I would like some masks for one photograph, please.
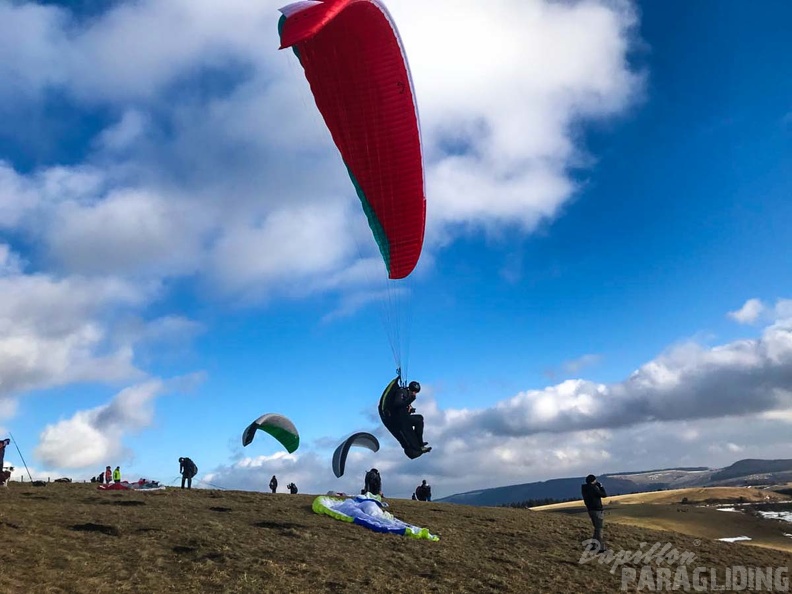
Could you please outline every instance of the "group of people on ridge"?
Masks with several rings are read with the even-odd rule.
[[[278,485],[278,481],[276,475],[273,475],[269,483],[269,487],[272,493],[276,493]],[[298,488],[294,482],[291,482],[285,486],[289,491],[290,494],[298,494]]]
[[[111,470],[111,465],[106,466],[104,471],[100,472],[100,474],[95,477],[91,477],[91,482],[96,482],[104,484],[119,483],[121,482],[121,473],[120,466],[116,466],[115,470]]]

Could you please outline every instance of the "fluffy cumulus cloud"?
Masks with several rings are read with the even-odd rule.
[[[764,304],[759,299],[753,298],[746,301],[740,309],[728,313],[728,316],[739,323],[744,324],[750,324],[756,322],[757,320],[765,310]]]
[[[149,381],[136,356],[141,345],[168,344],[161,336],[196,336],[202,326],[173,310],[148,315],[172,279],[190,279],[225,298],[256,300],[277,294],[292,296],[344,288],[347,292],[327,319],[345,315],[374,298],[373,268],[381,266],[360,206],[293,54],[277,51],[277,2],[140,1],[113,3],[87,20],[65,7],[27,2],[0,3],[0,41],[16,51],[0,53],[0,103],[3,146],[22,147],[0,157],[0,379],[0,419],[15,414],[17,397],[29,390],[88,381],[139,382],[102,407],[80,412],[45,428],[36,456],[51,467],[78,468],[123,455],[122,436],[150,425],[161,383]],[[617,0],[546,1],[534,0],[438,0],[433,3],[389,0],[410,60],[420,110],[427,176],[428,226],[424,268],[459,234],[517,227],[527,232],[558,213],[576,190],[571,172],[592,162],[578,134],[582,124],[622,115],[642,92],[642,74],[629,65],[638,23],[632,4]],[[757,337],[709,348],[693,342],[672,347],[619,383],[601,384],[576,377],[542,389],[526,390],[485,410],[444,408],[444,394],[427,387],[419,402],[435,452],[408,462],[386,433],[378,456],[354,452],[342,489],[357,491],[364,469],[375,465],[383,472],[385,493],[408,494],[421,476],[432,479],[442,493],[604,469],[667,465],[705,451],[708,460],[690,459],[690,464],[727,463],[738,457],[780,456],[792,413],[792,305],[783,299],[772,306],[754,298],[728,315],[740,324],[767,322]],[[273,471],[311,493],[337,487],[318,445],[291,456],[242,458],[203,477],[216,485],[265,488]],[[56,124],[44,116],[33,130],[18,123],[46,112],[55,101],[64,118]],[[558,368],[574,377],[599,360],[588,354]],[[748,438],[745,417],[762,427],[761,437]],[[80,121],[80,134],[69,132],[68,121]],[[71,146],[68,155],[52,147]]]
[[[283,452],[270,455],[243,458],[229,465],[219,467],[200,477],[200,486],[251,490],[269,492],[269,483],[273,474],[278,480],[278,492],[286,492],[286,485],[292,482],[296,484],[300,492],[316,492],[324,480],[329,482],[327,474],[332,475],[325,461],[315,453],[302,454],[298,455]]]
[[[332,478],[327,455],[320,456],[325,461],[318,465],[315,451],[325,445],[318,442],[301,449],[281,469],[291,477],[298,475],[306,492],[337,490],[353,493],[360,489],[365,470],[377,466],[383,477],[385,495],[408,496],[423,477],[431,480],[438,496],[476,489],[570,476],[680,466],[724,467],[741,458],[792,458],[788,436],[792,419],[792,317],[788,300],[780,300],[773,310],[778,313],[757,338],[708,347],[692,343],[679,345],[648,362],[623,381],[611,384],[599,384],[581,379],[565,381],[541,390],[525,391],[485,409],[443,408],[444,395],[425,385],[416,405],[426,420],[426,435],[435,450],[413,461],[407,459],[372,415],[370,429],[378,436],[383,447],[376,455],[364,450],[351,453],[345,476],[340,481]],[[251,485],[253,474],[245,471],[256,459],[247,459],[212,475],[218,485]],[[256,477],[256,487],[266,491],[262,477]],[[328,439],[329,445],[341,441]]]
[[[140,346],[154,343],[169,344],[193,337],[201,331],[201,325],[182,316],[168,315],[160,317],[139,318],[138,311],[160,295],[158,283],[136,283],[114,276],[70,276],[61,278],[46,274],[24,274],[19,257],[3,244],[0,248],[0,381],[0,401],[14,398],[27,391],[62,386],[77,382],[93,382],[112,383],[139,380],[147,374],[135,362],[136,349]]]
[[[627,380],[614,384],[600,384],[583,380],[570,380],[544,389],[523,392],[489,410],[468,415],[463,422],[471,431],[512,435],[622,427],[644,422],[669,421],[737,416],[788,409],[792,404],[792,320],[782,319],[767,327],[759,338],[734,342],[710,349],[693,343],[677,346],[636,370]]]
[[[0,166],[0,222],[35,235],[48,260],[65,272],[208,276],[216,289],[245,293],[287,283],[325,291],[351,262],[372,252],[372,242],[348,221],[363,215],[293,56],[276,50],[277,2],[153,2],[119,3],[87,20],[61,7],[20,2],[0,7],[3,37],[20,50],[15,59],[0,60],[0,73],[17,84],[3,90],[8,105],[43,104],[53,92],[61,95],[74,112],[102,109],[107,121],[97,126],[80,165],[45,164],[24,176],[7,163]],[[459,229],[514,225],[530,230],[543,218],[552,217],[575,190],[568,171],[586,161],[575,135],[579,123],[620,114],[641,89],[641,78],[627,62],[637,19],[628,2],[596,0],[569,3],[505,0],[488,3],[439,1],[430,5],[394,0],[389,3],[408,51],[422,117],[429,195],[429,249],[452,238]]]
[[[116,312],[135,307],[147,298],[146,288],[110,277],[95,279],[75,277],[60,279],[40,274],[29,276],[14,270],[0,277],[0,329],[0,399],[28,390],[56,386],[78,381],[116,381],[133,378],[140,375],[132,359],[132,344],[118,343],[110,331],[112,324],[104,317],[110,312]]]
[[[630,69],[627,60],[637,19],[627,2],[587,2],[565,3],[506,1],[487,3],[464,0],[426,4],[394,3],[391,9],[401,26],[403,39],[408,50],[421,111],[428,166],[428,203],[431,235],[442,237],[448,226],[490,227],[495,224],[514,224],[530,230],[545,217],[553,216],[575,189],[567,171],[585,160],[575,137],[575,127],[582,121],[607,117],[621,112],[641,89],[641,76]]]
[[[15,48],[0,58],[0,229],[6,242],[0,245],[0,397],[11,408],[14,398],[30,390],[91,381],[140,381],[146,375],[135,350],[161,318],[194,335],[199,326],[176,312],[148,312],[165,301],[171,281],[186,279],[224,298],[261,300],[275,293],[291,297],[331,290],[346,290],[332,319],[370,302],[383,268],[360,206],[293,54],[277,51],[278,2],[143,1],[107,3],[87,16],[66,3],[0,2],[0,45]],[[574,191],[570,170],[588,161],[576,133],[582,123],[620,115],[641,91],[641,77],[627,61],[636,35],[636,14],[627,1],[589,0],[566,3],[518,0],[416,2],[391,0],[388,5],[398,23],[410,60],[422,120],[429,203],[427,245],[423,266],[431,266],[434,251],[464,231],[507,225],[530,231],[542,219],[554,216]],[[77,416],[69,426],[86,441],[96,428]]]
[[[152,422],[154,414],[154,401],[164,390],[164,382],[157,380],[151,380],[122,390],[107,404],[90,410],[80,411],[68,419],[46,426],[40,436],[40,440],[35,452],[36,457],[46,466],[65,469],[72,469],[98,466],[108,459],[122,459],[128,457],[121,440],[127,435],[142,430]]]

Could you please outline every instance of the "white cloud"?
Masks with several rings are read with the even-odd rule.
[[[199,266],[201,251],[201,238],[200,217],[190,216],[191,206],[174,199],[166,200],[163,196],[137,190],[122,190],[113,192],[100,202],[84,206],[71,202],[62,204],[57,211],[49,238],[50,257],[67,270],[84,274],[108,274],[133,276],[153,269],[161,274],[191,273]]]
[[[0,421],[13,418],[16,414],[18,409],[18,400],[15,398],[0,398]],[[7,432],[4,429],[3,433]]]
[[[110,126],[101,132],[97,140],[97,143],[100,149],[113,153],[117,153],[125,150],[131,147],[143,137],[149,125],[148,118],[146,114],[134,108],[131,108],[124,112],[120,120],[115,124]]]
[[[514,484],[557,477],[675,466],[727,465],[743,457],[769,458],[792,457],[792,447],[787,440],[792,408],[792,330],[782,319],[767,327],[759,338],[707,348],[692,344],[679,345],[646,364],[621,383],[599,384],[583,380],[569,380],[542,390],[526,391],[483,410],[440,409],[438,402],[444,398],[427,385],[415,405],[426,418],[426,436],[435,450],[413,462],[407,460],[385,432],[378,433],[384,446],[377,456],[376,465],[393,487],[408,495],[417,476],[434,481],[436,493],[449,494],[484,487]]]
[[[16,275],[20,273],[22,269],[22,263],[20,257],[12,251],[11,247],[7,244],[0,244],[0,277]]]
[[[87,101],[145,100],[154,97],[177,77],[186,71],[204,66],[220,67],[239,54],[251,60],[266,55],[266,40],[260,31],[275,31],[277,16],[274,5],[230,0],[222,6],[215,3],[178,0],[162,3],[151,0],[117,5],[97,18],[78,23],[66,8],[28,4],[0,4],[0,37],[11,47],[15,47],[14,58],[0,63],[0,72],[5,80],[16,80],[22,91],[32,96],[49,87],[60,87]]]
[[[220,279],[225,287],[240,288],[250,285],[276,286],[281,282],[292,283],[317,276],[326,275],[340,268],[354,249],[354,243],[346,233],[346,209],[331,204],[317,207],[284,210],[272,213],[259,226],[234,229],[218,241],[212,260],[213,275]]]
[[[0,43],[15,50],[0,53],[0,79],[16,83],[0,87],[3,116],[16,119],[54,90],[76,111],[101,107],[111,121],[90,140],[84,162],[68,166],[46,165],[27,173],[0,162],[0,228],[22,234],[35,249],[21,257],[6,248],[0,278],[0,394],[11,395],[27,389],[84,381],[118,380],[137,376],[136,346],[161,330],[171,336],[201,330],[177,314],[154,322],[143,317],[167,278],[196,276],[218,294],[256,300],[278,293],[292,295],[343,289],[337,316],[362,305],[372,290],[372,266],[382,269],[358,202],[293,54],[277,51],[277,2],[145,0],[121,4],[85,22],[61,7],[0,3]],[[388,5],[398,23],[409,56],[420,110],[427,171],[428,209],[427,249],[420,266],[432,265],[432,252],[464,232],[516,227],[530,233],[542,220],[554,217],[576,189],[569,170],[589,161],[577,134],[580,124],[622,114],[641,91],[642,79],[627,63],[636,33],[636,14],[629,3],[606,0],[573,2],[440,0],[432,3],[392,0]],[[601,427],[629,427],[646,419],[690,415],[705,408],[684,407],[683,388],[692,386],[705,395],[705,382],[731,369],[748,387],[752,369],[783,370],[788,354],[779,325],[769,338],[715,352],[692,347],[690,366],[670,352],[620,384],[603,386],[581,380],[521,394],[489,410],[440,410],[426,389],[420,400],[437,453],[408,463],[399,450],[386,447],[377,458],[388,492],[411,491],[417,472],[443,478],[447,485],[506,483],[606,464],[619,438]],[[65,468],[92,464],[122,450],[121,441],[97,426],[99,416],[118,419],[122,434],[150,423],[155,386],[120,396],[106,408],[83,411],[47,429],[40,445],[42,459]],[[267,466],[293,474],[301,490],[334,485],[327,463],[307,455],[267,460]],[[260,473],[263,463],[254,459],[216,472],[234,485]],[[78,446],[72,459],[60,452],[65,443]],[[47,142],[58,144],[58,130],[44,130]],[[360,468],[345,484],[350,491],[360,480]],[[265,491],[269,476],[254,479]],[[213,76],[227,77],[212,89]],[[700,399],[717,407],[718,398]],[[592,360],[579,360],[575,372]]]
[[[583,369],[598,364],[601,360],[601,356],[596,354],[585,354],[578,358],[564,362],[562,366],[565,373],[570,374],[577,374]]]
[[[724,466],[744,457],[792,457],[792,449],[787,440],[792,403],[792,328],[779,319],[754,340],[737,341],[709,348],[689,343],[674,347],[643,366],[623,382],[602,385],[584,380],[569,380],[542,390],[525,391],[486,409],[440,408],[445,395],[426,385],[415,405],[426,420],[425,436],[435,450],[410,462],[372,415],[371,419],[383,448],[375,455],[362,456],[340,481],[329,475],[329,463],[316,468],[298,456],[288,476],[300,476],[302,492],[323,492],[332,489],[354,493],[359,489],[363,470],[375,466],[382,472],[386,494],[408,496],[421,477],[434,483],[436,496],[474,489],[586,474],[681,466]],[[216,478],[223,476],[237,485],[249,484],[243,467],[219,470]],[[266,487],[257,472],[258,489]]]
[[[116,394],[109,403],[92,409],[76,412],[72,417],[46,426],[39,437],[39,443],[35,449],[35,455],[46,467],[62,469],[84,469],[102,465],[107,459],[128,460],[133,459],[133,450],[124,446],[124,439],[151,426],[155,418],[155,403],[158,398],[169,393],[191,389],[196,383],[203,380],[202,374],[192,374],[167,380],[153,379],[125,388]]]
[[[134,360],[138,345],[156,341],[173,345],[173,337],[183,342],[192,338],[201,330],[200,325],[182,316],[166,316],[150,319],[140,319],[137,314],[159,296],[159,286],[154,283],[135,283],[112,277],[78,277],[59,278],[43,274],[24,274],[15,265],[6,267],[6,273],[0,276],[0,401],[17,397],[30,390],[61,386],[76,382],[116,382],[139,378],[145,375]],[[6,249],[0,249],[7,263],[16,257]]]
[[[759,339],[738,341],[713,348],[706,348],[691,343],[677,346],[644,365],[623,382],[605,385],[583,380],[570,380],[544,389],[523,392],[491,409],[471,416],[465,422],[466,428],[485,433],[515,435],[621,427],[643,422],[723,417],[758,413],[788,407],[791,403],[787,391],[792,385],[792,329],[777,323],[768,327]]]
[[[45,466],[66,469],[77,469],[100,465],[107,459],[122,459],[130,455],[124,450],[123,439],[129,434],[142,430],[152,422],[154,414],[154,401],[163,391],[165,386],[161,380],[151,380],[123,390],[116,395],[110,403],[90,410],[77,412],[70,418],[45,427],[40,436],[40,441],[35,450],[35,455]]]
[[[636,18],[628,4],[599,2],[557,3],[504,1],[485,4],[464,0],[417,5],[396,2],[391,8],[400,28],[409,57],[421,114],[428,165],[428,205],[431,227],[462,223],[475,225],[516,224],[531,231],[541,219],[552,216],[575,189],[566,169],[580,160],[582,147],[576,146],[573,127],[582,119],[608,117],[623,110],[641,88],[641,79],[626,64]],[[446,154],[449,146],[461,154]]]
[[[64,91],[80,110],[103,104],[119,116],[94,138],[88,164],[70,168],[51,167],[23,176],[0,168],[0,190],[12,198],[0,202],[0,225],[23,226],[64,273],[96,274],[108,272],[162,276],[200,274],[220,293],[268,296],[274,287],[291,294],[331,289],[356,260],[369,258],[371,239],[355,240],[363,214],[293,55],[277,51],[277,4],[234,0],[224,3],[146,0],[121,4],[89,20],[80,21],[63,8],[4,4],[5,33],[19,55],[0,64],[0,70],[20,81],[18,96],[28,103],[50,88]],[[641,79],[626,62],[636,30],[636,16],[628,3],[595,0],[573,3],[501,0],[484,5],[467,0],[441,1],[428,5],[396,0],[389,3],[408,51],[421,112],[427,166],[428,210],[427,254],[463,231],[515,225],[527,231],[555,214],[576,189],[567,171],[583,162],[575,130],[582,121],[610,117],[623,111],[641,89]],[[230,78],[209,92],[196,82],[202,73],[210,81],[212,69]],[[182,89],[186,99],[174,101],[172,92]],[[20,43],[35,31],[35,43]]]
[[[765,310],[765,305],[758,299],[754,298],[746,301],[740,309],[735,311],[729,312],[728,316],[739,323],[744,324],[749,324],[754,323]]]
[[[241,459],[229,466],[220,467],[198,477],[199,484],[204,487],[216,487],[230,489],[240,489],[268,492],[271,475],[275,475],[279,480],[278,492],[286,492],[286,485],[291,482],[295,483],[301,492],[315,492],[323,477],[326,482],[332,474],[328,463],[314,453],[304,454],[290,454],[280,452],[269,456],[247,457]]]
[[[774,316],[777,321],[777,323],[789,325],[792,321],[792,300],[788,299],[778,299],[774,307]]]
[[[0,396],[18,394],[22,391],[66,384],[78,381],[114,381],[130,378],[140,374],[133,364],[131,344],[113,344],[101,316],[107,311],[137,306],[149,297],[143,287],[136,287],[117,279],[87,279],[75,278],[59,280],[43,275],[18,275],[0,276]]]

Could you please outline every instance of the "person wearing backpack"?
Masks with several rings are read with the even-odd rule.
[[[428,482],[424,479],[421,485],[418,486],[415,491],[416,498],[421,501],[431,501],[431,486],[426,483]]]
[[[376,468],[373,468],[367,472],[364,478],[364,491],[374,495],[382,497],[382,487],[381,476]]]
[[[181,488],[185,489],[185,482],[187,485],[187,489],[191,489],[192,478],[198,473],[198,466],[188,457],[179,457],[181,480]]]

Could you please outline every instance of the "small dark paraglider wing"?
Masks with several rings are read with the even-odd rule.
[[[249,445],[253,440],[258,430],[263,431],[271,435],[284,446],[289,453],[292,453],[298,449],[300,440],[298,431],[292,421],[286,417],[282,415],[274,413],[268,413],[261,416],[248,426],[243,433],[242,438],[243,447]]]
[[[353,434],[346,439],[338,446],[333,455],[332,465],[335,476],[340,478],[344,473],[346,459],[351,447],[363,447],[375,452],[379,451],[380,445],[377,439],[373,434],[365,432],[358,432]]]

